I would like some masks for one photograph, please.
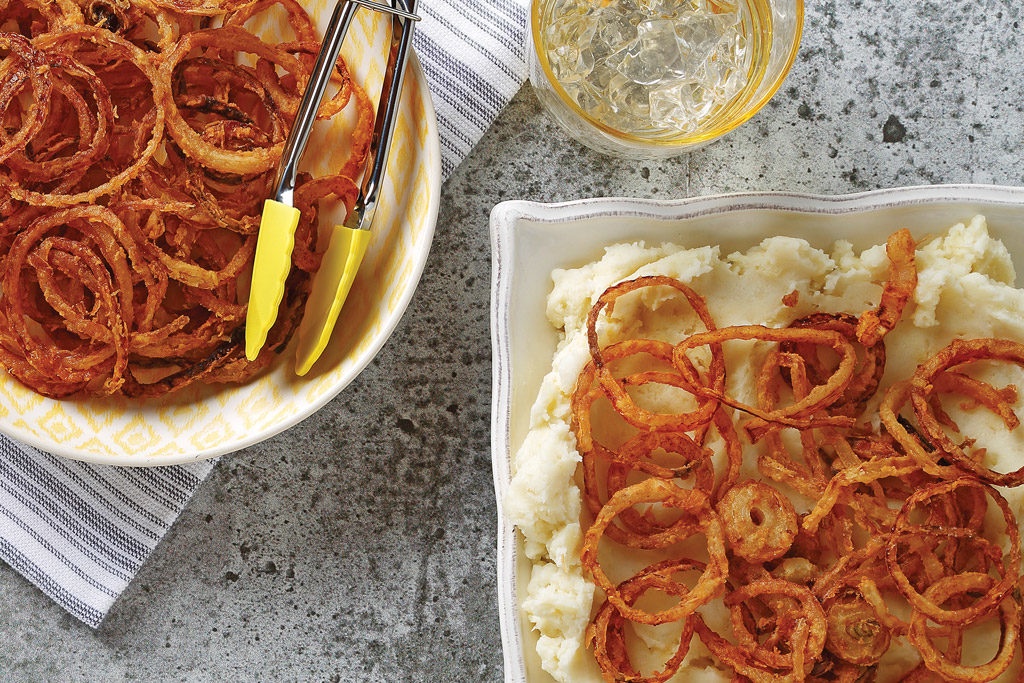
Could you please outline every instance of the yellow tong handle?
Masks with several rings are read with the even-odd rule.
[[[336,289],[314,287],[306,303],[303,321],[307,323],[300,325],[297,342],[295,373],[301,376],[308,372],[327,346],[341,309],[345,302],[369,244],[371,233],[367,230],[338,225],[331,236],[329,246],[323,256],[320,268],[316,277],[327,282],[336,283]],[[311,325],[306,321],[315,321],[320,324]]]
[[[293,207],[268,198],[264,204],[253,268],[253,275],[246,318],[246,358],[251,361],[256,359],[277,316],[284,291],[284,286],[290,270],[295,231],[300,217],[300,211]]]

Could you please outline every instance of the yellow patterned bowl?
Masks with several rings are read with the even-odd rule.
[[[433,237],[440,191],[440,151],[434,110],[420,64],[413,54],[404,84],[391,155],[373,225],[370,245],[329,346],[315,367],[304,378],[294,375],[294,351],[289,348],[269,371],[240,386],[189,388],[158,401],[104,400],[58,401],[39,396],[0,370],[0,432],[52,454],[102,464],[130,466],[162,466],[219,456],[256,443],[298,423],[327,403],[351,382],[383,346],[407,308],[424,267]],[[357,13],[342,50],[353,73],[376,100],[386,63],[387,17],[364,9]],[[330,145],[331,131],[314,130],[308,149],[314,171],[334,153],[345,154]],[[321,23],[322,31],[334,5],[322,0],[305,0],[304,5]],[[260,31],[270,38],[277,38],[274,25]],[[327,216],[327,221],[341,222],[344,216]]]

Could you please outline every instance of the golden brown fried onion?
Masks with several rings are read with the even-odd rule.
[[[877,308],[860,314],[821,312],[799,318],[785,329],[746,324],[719,328],[700,293],[668,277],[649,276],[611,286],[593,305],[587,323],[590,361],[579,375],[571,401],[571,427],[580,454],[584,504],[588,514],[581,558],[586,573],[604,596],[587,631],[587,643],[607,681],[666,681],[680,670],[695,634],[718,663],[748,681],[874,681],[875,669],[897,639],[909,641],[921,659],[904,681],[990,681],[1005,672],[1019,655],[1021,620],[1021,544],[1017,518],[997,488],[1024,483],[1024,468],[1000,473],[983,464],[986,455],[943,408],[940,398],[960,397],[962,410],[988,410],[1010,430],[1018,428],[1016,386],[995,387],[970,372],[975,363],[1024,365],[1024,344],[1004,339],[957,340],[923,362],[911,378],[897,378],[878,396],[885,365],[885,336],[898,322],[918,280],[910,232],[899,231],[887,243],[891,271]],[[679,327],[697,330],[674,342],[640,336],[613,339],[601,322],[617,315],[616,302],[647,292],[682,297],[688,309]],[[639,672],[625,636],[632,624],[665,624],[677,621],[681,639],[661,670]],[[731,343],[747,343],[756,385],[756,401],[731,394],[723,349]],[[629,576],[612,578],[601,560],[604,544],[617,544],[638,563],[652,551],[668,556]],[[992,621],[998,625],[999,645],[987,663],[965,664],[965,634]],[[703,612],[709,603],[723,604],[731,618],[727,634],[713,630]],[[748,479],[742,451],[756,445],[758,479]],[[640,607],[642,595],[660,593],[659,608]],[[656,411],[641,399],[651,389],[661,393]],[[698,574],[697,582],[683,583],[680,575]],[[643,329],[624,320],[623,330]]]
[[[324,177],[301,176],[295,199],[302,213],[286,300],[263,354],[252,363],[241,352],[248,277],[263,200],[271,193],[280,154],[319,47],[314,21],[295,0],[191,1],[19,0],[3,3],[5,33],[0,32],[0,362],[20,382],[47,396],[105,395],[158,396],[194,383],[243,382],[268,365],[292,335],[323,247],[317,243],[319,213],[328,202],[351,208],[372,132],[373,107],[365,92],[353,81],[343,60],[337,61],[333,92],[319,112],[320,119],[353,112],[348,158]],[[248,28],[264,15],[288,22],[282,44],[267,43]]]

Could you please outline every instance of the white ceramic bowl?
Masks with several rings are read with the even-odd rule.
[[[1024,263],[1024,189],[987,186],[929,186],[887,190],[833,197],[770,193],[725,195],[673,201],[650,201],[635,199],[594,199],[551,205],[510,200],[495,207],[491,215],[492,263],[492,461],[498,513],[498,593],[507,683],[550,683],[551,677],[542,670],[536,652],[536,637],[520,614],[519,597],[524,593],[531,566],[522,553],[521,538],[504,516],[503,503],[511,477],[512,458],[527,433],[530,410],[544,376],[549,372],[558,337],[544,316],[552,269],[577,267],[600,258],[606,245],[627,241],[671,242],[683,246],[722,245],[722,253],[748,249],[770,235],[787,235],[807,239],[813,246],[828,247],[837,239],[846,239],[858,249],[881,243],[894,231],[905,226],[917,235],[940,230],[984,213],[991,233],[1004,242],[1017,264]]]
[[[388,339],[410,302],[428,256],[437,215],[440,190],[440,151],[435,114],[423,73],[414,55],[403,89],[395,135],[367,253],[327,350],[307,376],[299,377],[294,374],[294,353],[289,347],[270,370],[244,385],[190,388],[155,402],[118,399],[59,401],[43,398],[0,371],[0,432],[42,450],[65,457],[110,465],[148,466],[176,464],[226,454],[267,438],[305,419],[342,391],[368,364]],[[386,62],[389,32],[386,15],[366,10],[358,12],[344,43],[343,53],[353,73],[376,102]],[[346,151],[332,144],[330,131],[314,130],[304,162],[313,168]],[[324,25],[334,4],[319,0],[307,0],[303,4]],[[268,25],[259,30],[270,39],[282,39],[278,26]],[[328,216],[325,220],[340,223],[344,216]]]

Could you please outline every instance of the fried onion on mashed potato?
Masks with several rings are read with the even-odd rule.
[[[537,637],[537,651],[544,669],[557,681],[601,681],[603,672],[594,655],[594,621],[607,595],[594,583],[594,568],[621,576],[635,575],[648,562],[626,547],[606,540],[588,566],[580,559],[595,514],[586,504],[580,450],[574,425],[573,398],[581,375],[592,361],[593,338],[588,339],[588,318],[600,296],[615,284],[650,276],[669,278],[699,293],[718,328],[749,325],[783,329],[818,313],[859,315],[877,308],[893,264],[883,243],[857,253],[849,242],[838,241],[826,252],[798,238],[771,237],[744,252],[725,254],[717,247],[683,248],[673,244],[624,243],[607,247],[602,258],[583,267],[555,271],[547,306],[547,319],[561,334],[550,372],[545,376],[531,411],[529,432],[513,457],[513,476],[505,504],[506,513],[520,531],[531,570],[521,609]],[[898,323],[884,336],[884,374],[861,415],[867,428],[879,432],[878,408],[888,387],[915,374],[919,365],[959,339],[1002,339],[1024,343],[1024,290],[1016,289],[1014,267],[1006,247],[990,235],[983,215],[931,237],[919,236],[915,254],[916,284]],[[604,344],[625,339],[656,339],[673,344],[706,330],[675,290],[653,286],[633,296],[620,298],[603,313],[601,335]],[[656,671],[682,651],[678,674],[667,674],[669,681],[730,681],[736,669],[715,656],[701,637],[691,635],[688,649],[678,650],[682,624],[630,623],[627,644],[636,673]],[[954,414],[963,432],[983,446],[976,454],[986,468],[999,473],[1017,471],[1016,455],[1024,440],[990,410]],[[735,404],[757,405],[760,365],[765,343],[752,340],[722,344],[727,373],[724,391]],[[893,632],[882,654],[863,668],[879,681],[897,681],[925,665],[906,633],[911,617],[892,607]],[[765,480],[758,465],[765,443],[741,432],[743,455],[733,480]],[[734,616],[720,594],[697,610],[708,631],[726,632]],[[679,391],[640,386],[648,409],[672,412]],[[716,471],[726,468],[727,439],[712,432],[704,443]],[[800,583],[800,565],[779,560],[755,565]],[[820,501],[786,486],[796,512],[803,521]],[[998,487],[1014,517],[1024,513],[1024,492],[1018,487]],[[843,667],[821,671],[810,662],[792,680],[834,680]],[[981,638],[992,641],[981,660],[996,659],[1001,627],[997,618]],[[1021,673],[1019,651],[997,680],[1016,680]],[[1022,414],[1015,390],[1002,389],[998,399]],[[788,634],[798,646],[814,636]],[[1001,387],[1008,381],[997,374],[986,379]],[[622,659],[612,644],[603,656]],[[978,579],[983,588],[996,580]],[[1019,557],[1007,561],[1019,569]]]

